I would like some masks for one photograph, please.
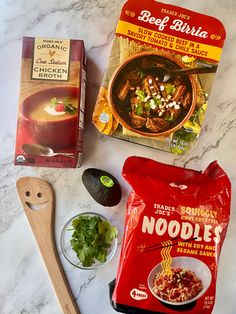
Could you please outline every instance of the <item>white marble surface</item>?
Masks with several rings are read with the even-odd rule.
[[[1,91],[0,134],[0,285],[0,314],[58,314],[60,310],[46,271],[31,231],[17,196],[15,188],[15,180],[24,175],[39,176],[51,182],[55,188],[57,200],[56,215],[56,238],[58,242],[61,229],[67,220],[78,212],[89,210],[97,211],[112,219],[122,235],[125,204],[129,189],[120,174],[125,158],[131,155],[143,155],[164,162],[203,170],[215,158],[228,173],[233,183],[233,193],[231,222],[222,253],[218,280],[217,297],[214,314],[236,314],[236,235],[234,227],[236,223],[235,207],[236,168],[235,158],[236,150],[236,53],[236,4],[235,0],[171,0],[172,3],[217,16],[225,23],[228,35],[222,59],[210,102],[203,132],[198,144],[189,155],[182,157],[174,157],[166,153],[105,137],[99,134],[91,124],[91,113],[94,105],[102,75],[109,52],[112,38],[122,1],[118,0],[52,0],[48,1],[28,0],[0,0],[0,81]],[[14,167],[13,162],[20,69],[21,39],[23,35],[31,36],[80,38],[85,40],[88,58],[87,111],[83,168],[74,170],[60,170]],[[115,277],[119,255],[119,250],[114,259],[105,267],[97,271],[81,271],[70,266],[62,257],[58,248],[65,271],[82,314],[111,314],[116,312],[110,306],[108,296],[108,283]],[[81,182],[82,171],[89,167],[96,167],[105,169],[117,176],[123,186],[124,197],[119,205],[110,209],[105,209],[94,202],[89,196]]]

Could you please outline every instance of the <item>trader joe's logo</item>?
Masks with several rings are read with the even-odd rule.
[[[34,44],[34,50],[32,66],[32,74],[30,78],[40,80],[51,80],[68,81],[69,73],[69,67],[70,45],[70,40],[45,39],[40,38],[36,38]]]

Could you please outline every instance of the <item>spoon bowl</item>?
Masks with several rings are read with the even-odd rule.
[[[73,157],[74,155],[75,154],[62,152],[56,153],[54,152],[52,148],[38,144],[23,144],[22,147],[23,152],[27,154],[28,155],[36,156],[51,157],[60,155],[61,156]]]
[[[158,79],[161,82],[167,82],[171,77],[176,76],[185,76],[191,74],[196,74],[215,73],[217,70],[218,66],[216,65],[211,65],[207,66],[199,67],[187,69],[170,69],[163,67],[155,66],[148,68],[149,72],[151,71]]]

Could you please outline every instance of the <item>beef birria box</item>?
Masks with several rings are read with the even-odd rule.
[[[86,72],[85,71],[85,57],[84,44],[82,40],[57,39],[24,37],[23,40],[20,91],[15,156],[15,165],[48,167],[67,168],[75,168],[81,166],[83,140]]]
[[[226,35],[225,29],[221,22],[216,18],[171,5],[152,0],[148,1],[129,0],[124,4],[118,24],[110,56],[93,114],[93,123],[101,133],[121,139],[177,154],[186,154],[196,142],[201,130],[212,86],[220,59]]]

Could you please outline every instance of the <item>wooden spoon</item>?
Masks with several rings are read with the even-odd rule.
[[[45,263],[50,277],[59,301],[64,314],[80,314],[79,310],[74,299],[65,275],[57,254],[54,236],[54,212],[55,201],[54,192],[50,184],[41,179],[33,177],[21,177],[16,184],[17,190],[27,217],[30,224]]]

